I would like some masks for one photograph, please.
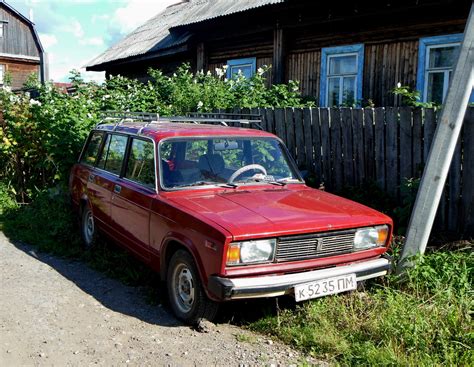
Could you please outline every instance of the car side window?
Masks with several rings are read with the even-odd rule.
[[[103,133],[99,132],[94,132],[91,136],[85,149],[80,161],[82,163],[94,166],[98,159],[98,155],[99,151],[104,135]]]
[[[125,177],[131,180],[150,188],[155,188],[155,173],[154,150],[154,143],[140,139],[133,139],[131,144],[130,155],[128,161],[126,173]]]
[[[125,154],[128,138],[127,136],[121,135],[109,135],[109,136],[104,147],[104,150],[99,163],[100,168],[102,168],[110,172],[115,174],[120,175],[121,171],[122,164]]]

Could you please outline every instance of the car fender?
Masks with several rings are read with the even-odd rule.
[[[161,245],[160,258],[160,275],[162,280],[166,279],[167,267],[168,264],[166,264],[167,252],[169,248],[171,243],[175,242],[183,247],[190,253],[194,260],[197,267],[202,284],[207,285],[207,278],[205,274],[204,267],[200,258],[199,253],[193,241],[181,234],[176,232],[171,232],[164,238]]]

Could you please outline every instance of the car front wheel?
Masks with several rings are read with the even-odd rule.
[[[218,304],[208,298],[203,289],[195,263],[191,255],[187,252],[183,250],[178,250],[172,257],[168,266],[167,279],[167,288],[171,307],[176,316],[183,321],[190,324],[198,324],[202,318],[211,321],[216,316],[218,308]]]

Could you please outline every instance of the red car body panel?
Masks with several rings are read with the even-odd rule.
[[[210,298],[217,299],[207,288],[208,278],[215,275],[231,278],[296,272],[349,263],[378,257],[386,251],[388,247],[382,247],[334,256],[298,261],[227,267],[226,256],[228,245],[234,241],[340,230],[387,224],[392,228],[392,220],[385,215],[355,202],[318,190],[312,189],[302,184],[289,184],[285,186],[277,186],[269,184],[248,185],[235,188],[195,188],[186,190],[166,191],[160,188],[156,191],[90,166],[79,163],[72,168],[70,183],[72,200],[79,211],[82,204],[90,205],[99,228],[165,276],[168,246],[178,243],[186,247],[194,257],[205,289]],[[113,131],[134,135],[138,133],[153,140],[158,147],[161,140],[176,137],[245,136],[277,138],[272,134],[258,130],[206,125],[197,125],[168,123],[143,128],[143,125],[126,125],[114,129],[114,125],[101,126],[100,131]],[[122,188],[119,193],[114,192],[115,184]],[[160,162],[158,153],[155,158]]]

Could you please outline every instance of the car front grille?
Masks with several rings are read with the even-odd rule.
[[[277,250],[275,260],[279,262],[302,260],[334,255],[349,253],[353,251],[353,245],[355,234],[355,230],[349,230],[349,231],[325,233],[321,233],[283,237],[278,238],[277,245]]]

